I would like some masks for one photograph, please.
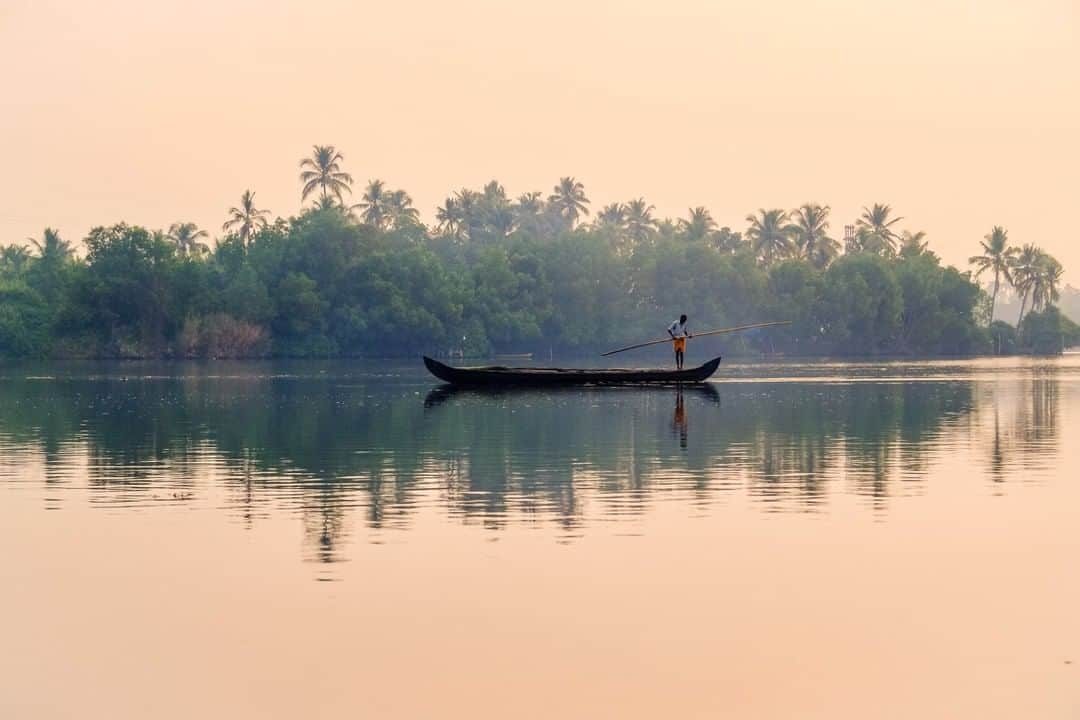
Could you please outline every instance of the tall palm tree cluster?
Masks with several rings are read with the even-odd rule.
[[[585,194],[583,185],[573,177],[563,177],[546,199],[540,191],[525,192],[515,199],[510,198],[501,184],[494,180],[488,183],[479,191],[464,188],[452,194],[436,210],[436,233],[459,241],[503,238],[520,229],[534,234],[553,233],[574,228],[583,217],[590,215],[589,201]]]
[[[745,235],[757,257],[764,263],[769,264],[782,260],[797,258],[805,260],[819,268],[824,268],[843,252],[848,254],[869,253],[891,257],[895,256],[910,257],[928,252],[924,231],[897,233],[894,226],[904,218],[894,217],[891,205],[877,204],[865,208],[855,224],[847,227],[843,245],[829,234],[831,207],[814,203],[807,203],[789,212],[779,209],[762,209],[746,218],[749,225]]]
[[[1060,284],[1064,269],[1058,260],[1033,244],[1026,244],[1019,248],[1009,245],[1007,230],[1000,226],[995,226],[980,243],[983,251],[980,255],[972,256],[969,261],[976,269],[975,278],[989,272],[993,274],[990,318],[992,322],[1001,279],[1005,280],[1021,298],[1021,305],[1017,328],[1021,324],[1030,299],[1030,309],[1035,312],[1045,309],[1060,299]]]
[[[301,197],[302,202],[317,193],[315,209],[338,208],[351,215],[358,213],[362,222],[382,230],[392,230],[407,226],[419,224],[419,212],[413,205],[413,200],[405,191],[388,188],[382,180],[371,180],[366,187],[359,203],[346,206],[344,196],[352,193],[353,177],[342,170],[343,154],[331,145],[314,145],[311,155],[300,160],[302,190]]]
[[[74,253],[70,243],[62,240],[57,230],[52,228],[45,228],[41,239],[31,238],[26,239],[37,251],[39,259],[49,262],[63,263],[73,257]],[[34,257],[27,245],[11,244],[0,249],[0,271],[8,271],[14,274],[19,274],[29,266]]]
[[[674,222],[655,217],[655,207],[642,198],[607,205],[600,209],[589,223],[581,224],[591,213],[583,185],[573,177],[563,177],[546,198],[540,191],[525,192],[512,200],[497,181],[491,181],[480,190],[462,189],[449,197],[437,208],[434,234],[457,241],[497,240],[519,230],[535,236],[548,236],[580,226],[605,235],[619,254],[627,255],[665,233],[685,240],[710,242],[722,251],[733,252],[741,246],[741,235],[726,228],[720,228],[705,207],[689,208],[688,217]]]
[[[674,222],[656,217],[655,208],[642,197],[601,207],[587,228],[608,234],[617,250],[625,255],[665,234],[692,242],[705,241],[723,252],[735,252],[749,246],[764,265],[790,259],[803,259],[822,269],[843,252],[909,257],[929,252],[924,232],[896,231],[894,225],[903,219],[893,216],[891,207],[883,203],[864,208],[844,246],[830,235],[830,206],[809,202],[789,212],[781,209],[762,209],[746,218],[749,225],[744,234],[719,225],[704,206],[688,208],[687,216]],[[555,232],[573,228],[590,212],[583,185],[573,177],[564,177],[545,200],[541,192],[528,192],[511,201],[498,181],[489,182],[480,192],[464,188],[450,196],[436,211],[435,234],[458,240],[475,240],[505,237],[517,229],[547,229]]]
[[[419,212],[413,205],[412,198],[403,190],[388,189],[383,181],[376,179],[369,182],[359,203],[349,208],[350,213],[358,211],[363,222],[381,230],[393,230],[409,225],[419,225]]]

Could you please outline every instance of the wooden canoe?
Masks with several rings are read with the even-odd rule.
[[[437,378],[451,384],[469,386],[550,386],[608,384],[670,384],[703,382],[716,371],[721,361],[719,356],[698,367],[680,370],[595,368],[591,369],[538,368],[515,368],[499,366],[477,367],[451,367],[424,355],[425,366]]]

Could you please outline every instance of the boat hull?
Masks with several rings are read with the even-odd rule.
[[[426,367],[437,378],[453,385],[498,387],[507,386],[617,385],[699,383],[704,381],[716,371],[721,361],[719,356],[697,367],[682,370],[644,369],[604,369],[512,368],[499,366],[458,368],[452,367],[425,356],[424,361]]]

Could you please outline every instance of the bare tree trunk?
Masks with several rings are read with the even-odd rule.
[[[1022,302],[1020,312],[1017,323],[1017,331],[1019,332],[1027,302],[1028,295],[1028,291],[1026,289],[1022,298]]]
[[[991,310],[989,319],[989,323],[992,324],[994,320],[994,314],[996,302],[996,295],[998,294],[999,282],[999,275],[1000,271],[996,270],[995,273],[995,282],[992,297]]]

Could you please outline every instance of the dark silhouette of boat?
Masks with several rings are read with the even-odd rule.
[[[432,374],[441,380],[455,385],[493,387],[516,386],[614,385],[699,383],[704,381],[716,371],[721,361],[719,356],[698,367],[680,370],[599,368],[590,369],[540,368],[515,368],[499,366],[477,367],[451,367],[424,355],[424,364]]]

